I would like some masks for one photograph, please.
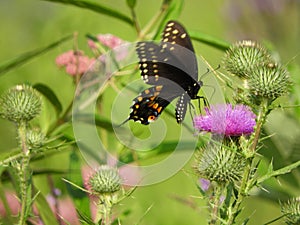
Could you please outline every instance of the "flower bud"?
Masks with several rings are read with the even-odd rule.
[[[257,68],[253,70],[249,80],[249,84],[250,94],[253,97],[260,97],[269,99],[273,100],[285,94],[288,90],[291,83],[289,74],[287,70],[283,66],[270,64]]]
[[[244,79],[247,79],[253,70],[258,66],[270,63],[272,61],[270,55],[264,47],[255,42],[248,40],[243,41],[239,42],[232,46],[226,51],[225,56],[223,60],[225,67],[228,71],[237,76]]]
[[[25,85],[17,85],[9,90],[1,96],[0,101],[0,115],[4,118],[17,123],[24,122],[28,122],[34,118],[40,113],[41,109],[41,98],[37,91],[34,90],[31,86]]]
[[[281,204],[281,212],[285,217],[285,223],[289,225],[293,225],[300,224],[300,200],[299,198],[295,198]]]
[[[241,179],[244,169],[246,163],[244,158],[238,153],[234,150],[229,148],[222,145],[215,144],[211,144],[200,150],[199,154],[196,158],[196,164],[195,168],[200,177],[213,181],[217,182],[219,184],[224,184],[230,182],[238,181]]]
[[[31,130],[27,130],[26,135],[26,139],[28,146],[29,149],[35,149],[39,148],[43,146],[46,140],[45,136],[46,135],[37,129],[29,129]]]
[[[121,188],[121,178],[116,168],[113,168],[107,165],[102,165],[91,175],[88,181],[88,186],[89,186],[92,193],[93,194],[107,194],[116,192],[120,190]]]

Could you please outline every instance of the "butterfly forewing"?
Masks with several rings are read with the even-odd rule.
[[[166,26],[163,32],[162,41],[162,47],[167,50],[171,52],[174,57],[176,57],[179,62],[181,62],[179,68],[183,68],[187,75],[194,79],[196,82],[198,79],[198,71],[197,62],[192,43],[186,31],[182,25],[175,21],[169,21]]]
[[[194,49],[188,34],[187,33],[183,26],[178,23],[179,22],[173,21],[169,21],[165,27],[162,37],[162,42],[168,42],[170,43],[179,45],[188,49],[193,52],[194,52]]]
[[[160,75],[161,76],[169,73],[168,70],[167,66],[162,63],[163,61],[164,56],[160,53],[161,49],[160,46],[153,42],[138,42],[136,47],[136,51],[140,61],[139,63],[139,67],[143,81],[148,84],[152,84],[153,85],[161,83],[163,82],[159,82]]]
[[[175,114],[177,122],[181,123],[184,119],[187,109],[187,105],[190,104],[190,99],[194,99],[198,98],[197,94],[201,86],[200,82],[198,82],[198,74],[197,63],[192,43],[184,27],[175,21],[169,21],[164,29],[161,43],[157,44],[153,42],[138,42],[136,46],[136,50],[139,60],[139,66],[142,78],[146,84],[154,85],[154,86],[143,91],[139,96],[135,98],[129,118],[135,121],[139,121],[143,124],[147,124],[157,118],[168,104],[177,97],[179,97],[178,101],[176,105],[176,110]]]

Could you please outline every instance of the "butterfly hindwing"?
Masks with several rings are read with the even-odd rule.
[[[156,120],[165,108],[174,98],[170,97],[166,97],[167,95],[163,93],[164,91],[163,86],[154,86],[145,90],[138,96],[134,99],[134,102],[131,108],[132,108],[132,112],[130,114],[129,119],[131,119],[135,121],[138,121],[145,125],[146,125],[155,120]]]
[[[185,117],[187,109],[187,105],[189,104],[190,100],[190,98],[187,93],[183,93],[178,99],[178,100],[176,104],[175,116],[176,116],[177,123],[182,123]]]

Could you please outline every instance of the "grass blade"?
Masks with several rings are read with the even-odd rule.
[[[201,42],[216,48],[222,51],[224,51],[228,49],[230,45],[231,44],[227,42],[204,33],[197,31],[189,30],[189,32],[188,32],[190,36],[193,40]]]
[[[166,13],[165,14],[158,27],[158,29],[153,38],[155,40],[161,39],[160,38],[161,34],[163,31],[164,27],[169,20],[177,20],[182,10],[183,6],[183,0],[173,0],[168,4],[170,4],[168,8]]]
[[[275,177],[286,174],[290,172],[294,169],[295,169],[300,166],[300,160],[296,162],[284,167],[277,170],[268,171],[268,173],[257,179],[257,184],[260,184],[269,179],[273,177]]]
[[[45,1],[59,3],[71,5],[86,9],[88,9],[98,13],[113,17],[121,20],[131,25],[133,25],[133,22],[131,18],[124,14],[120,13],[120,12],[103,5],[98,2],[93,2],[82,0],[42,0]]]
[[[45,53],[54,48],[73,37],[73,35],[69,35],[45,47],[30,51],[22,54],[18,56],[18,57],[1,64],[0,67],[0,75],[2,75],[17,67],[18,67],[28,62],[38,56]]]
[[[37,83],[39,84],[35,84],[33,87],[40,92],[43,96],[49,100],[54,107],[58,116],[62,111],[62,106],[58,98],[51,88],[46,85],[45,85],[41,83]]]
[[[43,224],[48,225],[58,225],[58,223],[55,218],[56,218],[51,209],[46,199],[46,198],[42,193],[38,191],[36,187],[35,188],[36,196],[35,201],[35,205],[37,208],[39,212],[43,222]]]

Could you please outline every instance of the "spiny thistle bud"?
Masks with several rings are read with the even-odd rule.
[[[29,149],[35,149],[39,148],[43,146],[46,140],[45,136],[46,135],[37,129],[30,129],[32,130],[27,130],[26,135],[26,139],[28,146]]]
[[[281,212],[284,216],[285,214],[285,223],[289,225],[296,225],[300,224],[300,200],[299,198],[295,198],[281,204]]]
[[[225,56],[223,60],[225,67],[228,71],[237,76],[244,79],[247,79],[253,70],[258,66],[270,63],[272,61],[270,55],[264,47],[255,42],[248,40],[244,40],[233,45],[226,51]]]
[[[249,84],[250,94],[254,97],[260,97],[269,99],[273,100],[281,96],[287,92],[289,87],[291,84],[290,77],[288,72],[283,66],[271,64],[269,64],[261,67],[257,67],[257,68],[253,70],[249,80]]]
[[[107,165],[102,165],[92,174],[88,180],[87,186],[88,186],[92,193],[93,194],[97,195],[102,194],[108,194],[116,192],[120,190],[121,188],[121,178],[116,168],[113,168]]]
[[[0,116],[4,118],[17,123],[24,122],[28,122],[34,118],[40,113],[41,109],[41,98],[37,91],[34,90],[31,86],[25,85],[17,85],[9,90],[1,96],[0,101]]]
[[[196,164],[195,168],[197,173],[203,178],[207,179],[211,181],[214,181],[220,184],[224,184],[230,182],[239,181],[241,178],[244,170],[245,164],[245,159],[238,153],[234,150],[229,148],[222,145],[215,144],[211,144],[200,150],[199,154],[196,157]]]

